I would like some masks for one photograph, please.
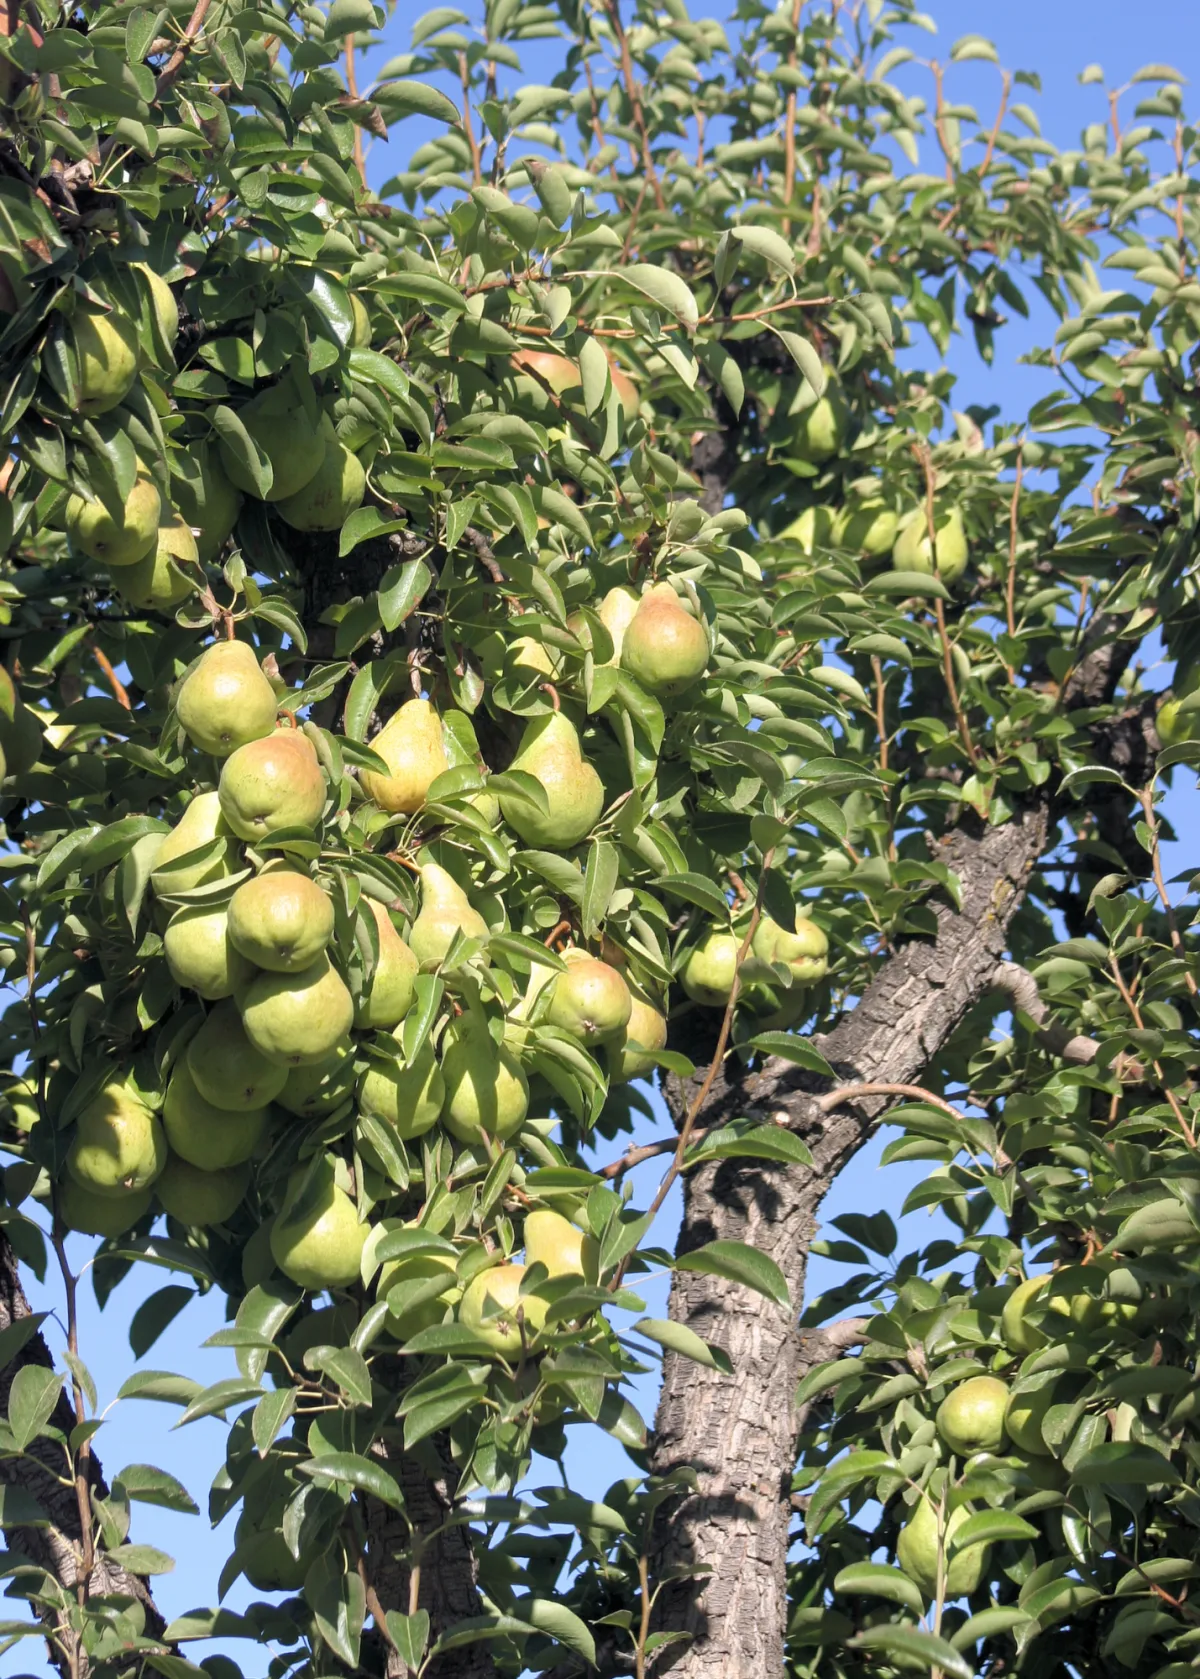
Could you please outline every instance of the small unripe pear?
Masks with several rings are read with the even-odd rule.
[[[526,1217],[523,1230],[527,1266],[541,1263],[551,1278],[577,1274],[582,1278],[591,1273],[590,1280],[595,1281],[595,1262],[597,1257],[594,1240],[560,1214],[550,1209],[538,1208]]]
[[[518,1132],[528,1110],[529,1084],[518,1057],[505,1045],[496,1045],[485,1026],[469,1021],[443,1055],[442,1068],[446,1090],[443,1123],[454,1136],[467,1143],[481,1143],[484,1135],[504,1139]]]
[[[520,1289],[527,1267],[519,1264],[504,1264],[479,1273],[465,1289],[458,1311],[459,1321],[500,1354],[519,1358],[524,1346],[534,1341],[546,1322],[547,1304],[533,1295],[521,1297]]]
[[[362,1253],[369,1227],[359,1222],[354,1202],[336,1183],[332,1167],[325,1161],[320,1168],[315,1200],[305,1209],[300,1198],[308,1168],[297,1169],[289,1183],[284,1205],[271,1230],[270,1245],[275,1262],[288,1278],[302,1288],[313,1290],[346,1287],[359,1280]]]
[[[980,1452],[995,1452],[1000,1450],[1005,1440],[1005,1414],[1009,1393],[1007,1385],[995,1377],[980,1374],[955,1386],[940,1405],[937,1414],[937,1428],[943,1440],[957,1455],[968,1456]]]
[[[214,1001],[229,997],[253,978],[254,966],[230,941],[229,919],[226,908],[198,905],[178,910],[169,923],[163,937],[163,945],[169,969],[177,984],[196,993],[205,1000]]]
[[[260,973],[240,996],[243,1026],[252,1045],[271,1061],[287,1067],[320,1062],[351,1029],[354,1015],[353,1002],[345,984],[324,953],[309,967],[297,973]]]
[[[164,279],[145,263],[134,263],[129,265],[144,276],[148,286],[154,312],[161,335],[167,348],[173,348],[179,331],[179,308],[171,287]]]
[[[896,539],[899,517],[884,501],[876,499],[867,499],[846,506],[835,519],[833,538],[836,545],[845,547],[873,559],[880,558],[890,551]]]
[[[233,858],[232,836],[222,814],[218,793],[206,792],[197,795],[191,800],[179,822],[164,838],[157,855],[151,881],[155,893],[184,893],[230,872]],[[224,847],[215,856],[188,866],[171,866],[193,853],[210,846],[217,840],[224,841]]]
[[[1047,1336],[1027,1319],[1027,1312],[1036,1302],[1037,1297],[1050,1279],[1048,1273],[1022,1282],[1016,1287],[1006,1301],[1001,1316],[1001,1329],[1006,1344],[1013,1350],[1023,1355],[1031,1353],[1047,1344]]]
[[[148,1187],[161,1172],[167,1152],[160,1123],[128,1086],[115,1081],[108,1084],[86,1104],[77,1117],[75,1133],[66,1159],[70,1175],[86,1190],[99,1195],[116,1195]]]
[[[456,931],[461,930],[466,937],[488,937],[489,929],[482,917],[470,904],[458,882],[439,864],[425,864],[420,870],[422,896],[421,909],[409,932],[408,945],[420,964],[430,966],[443,961]]]
[[[832,384],[827,387],[825,395],[796,414],[796,429],[792,439],[791,452],[798,459],[819,465],[832,458],[840,451],[845,437],[847,413],[843,398]]]
[[[806,985],[816,983],[828,970],[828,938],[822,929],[805,915],[797,913],[794,932],[789,932],[768,916],[761,917],[752,940],[752,951],[761,961],[788,966],[797,984]]]
[[[287,868],[270,868],[237,888],[228,906],[229,937],[233,945],[251,965],[273,972],[292,973],[309,967],[327,947],[334,931],[334,912],[331,898],[308,876]]]
[[[620,666],[625,633],[639,610],[641,599],[631,588],[620,586],[608,591],[600,605],[598,616],[608,631],[613,643],[613,653],[603,664],[610,666]]]
[[[301,1118],[322,1117],[335,1111],[354,1095],[355,1065],[353,1046],[349,1039],[340,1041],[318,1061],[289,1069],[285,1086],[276,1098],[277,1104],[289,1113]]]
[[[657,1064],[653,1052],[665,1048],[667,1040],[667,1023],[663,1013],[635,993],[631,993],[631,1016],[624,1030],[609,1048],[609,1066],[610,1082],[624,1082],[649,1077]]]
[[[688,957],[680,976],[685,992],[694,1001],[707,1007],[726,1007],[731,994],[737,969],[737,962],[742,940],[732,932],[713,929]]]
[[[944,584],[953,585],[962,577],[967,567],[969,552],[961,511],[956,507],[935,515],[936,565],[930,543],[926,509],[922,507],[908,517],[901,529],[892,551],[892,563],[895,570],[931,574],[935,572]]]
[[[312,745],[301,732],[288,728],[239,746],[224,763],[218,787],[221,809],[231,830],[245,841],[256,841],[288,828],[314,829],[322,816],[327,796],[326,783]]]
[[[356,1011],[356,1024],[361,1028],[387,1029],[396,1026],[410,1009],[415,995],[414,984],[420,968],[418,959],[396,930],[384,906],[373,899],[364,899],[366,906],[376,923],[379,945],[377,962],[366,994],[361,998]]]
[[[250,1042],[235,1004],[227,1000],[211,1011],[203,1025],[188,1045],[186,1065],[197,1090],[206,1101],[223,1110],[244,1113],[263,1108],[279,1094],[286,1080],[286,1069],[266,1057]]]
[[[167,1141],[173,1154],[205,1172],[214,1172],[239,1165],[252,1158],[269,1129],[270,1113],[267,1106],[236,1113],[217,1108],[200,1094],[185,1059],[173,1072],[165,1096],[162,1121]]]
[[[114,311],[108,312],[92,307],[79,307],[71,318],[68,329],[75,353],[80,382],[79,415],[90,417],[105,413],[119,405],[132,388],[137,375],[139,352],[137,333],[132,321]]]
[[[201,1228],[224,1223],[231,1217],[244,1198],[250,1182],[250,1171],[246,1165],[236,1165],[213,1171],[205,1171],[178,1157],[171,1155],[154,1187],[154,1193],[164,1211],[179,1222],[190,1227]]]
[[[180,570],[177,561],[197,563],[198,550],[190,529],[179,516],[174,514],[159,525],[155,544],[149,553],[133,565],[121,568],[115,580],[116,589],[122,599],[139,608],[166,612],[178,605],[197,588],[197,583]]]
[[[278,503],[300,491],[318,473],[326,453],[326,436],[318,415],[309,412],[293,380],[286,378],[278,384],[257,394],[237,412],[239,420],[271,464],[272,482],[265,500]],[[258,488],[236,452],[222,440],[221,457],[227,475],[234,485],[248,495],[258,496]]]
[[[617,969],[581,951],[564,952],[568,970],[555,976],[546,1021],[589,1044],[598,1043],[621,1031],[628,1023],[632,1009],[632,997],[627,984]]]
[[[172,494],[179,512],[189,527],[197,532],[198,558],[206,564],[215,560],[234,528],[243,500],[242,495],[230,481],[223,468],[216,450],[208,444],[196,444],[173,458]]]
[[[412,814],[424,804],[429,785],[449,767],[441,720],[429,700],[414,698],[399,708],[369,746],[388,765],[389,773],[386,777],[368,769],[361,770],[359,778],[364,791],[383,809],[393,813]]]
[[[325,416],[322,428],[325,439],[325,453],[319,468],[303,487],[291,495],[276,501],[277,511],[288,524],[299,531],[336,531],[361,504],[365,495],[366,473],[358,458],[338,437],[331,421]]]
[[[527,727],[511,769],[528,774],[543,785],[548,807],[545,813],[528,801],[509,795],[501,797],[501,809],[506,821],[529,846],[554,850],[574,847],[593,828],[603,809],[604,789],[596,770],[583,757],[578,733],[568,718],[559,711],[534,718]]]
[[[162,509],[159,491],[151,478],[142,470],[125,500],[120,518],[115,517],[104,503],[75,495],[68,502],[66,512],[67,532],[73,551],[116,568],[132,566],[154,549]]]
[[[651,693],[663,696],[677,695],[693,685],[704,674],[710,655],[709,637],[706,627],[684,610],[674,589],[669,583],[660,583],[642,596],[638,609],[624,634],[620,658],[621,667]]]
[[[388,1062],[373,1055],[359,1088],[359,1101],[363,1111],[386,1121],[403,1141],[410,1141],[431,1129],[441,1115],[446,1093],[445,1079],[431,1045],[426,1042],[411,1064],[404,1062],[398,1048],[395,1060]]]
[[[806,555],[811,556],[817,548],[826,548],[832,544],[834,518],[830,508],[822,504],[816,504],[806,508],[777,534],[774,540],[798,543]]]
[[[927,1497],[921,1495],[910,1518],[901,1531],[897,1545],[897,1559],[905,1573],[931,1598],[935,1595],[938,1583],[937,1552],[937,1518],[932,1504]],[[984,1545],[974,1545],[950,1555],[948,1549],[945,1570],[945,1597],[949,1599],[968,1595],[979,1587],[988,1563],[990,1548]],[[973,1512],[967,1506],[960,1506],[951,1511],[946,1522],[946,1539],[947,1543]]]
[[[1052,1381],[1035,1390],[1023,1393],[1011,1393],[1005,1415],[1005,1430],[1014,1447],[1028,1457],[1053,1457],[1052,1449],[1045,1439],[1042,1431],[1045,1415],[1055,1400],[1055,1383]]]
[[[210,646],[182,684],[175,702],[179,719],[190,739],[200,750],[225,759],[239,747],[273,733],[278,705],[275,692],[260,666],[255,650],[243,641],[225,639]]]
[[[68,1229],[95,1236],[114,1238],[123,1235],[141,1219],[153,1201],[155,1191],[150,1187],[116,1193],[100,1194],[85,1187],[68,1175],[55,1187],[55,1208]]]
[[[357,293],[350,293],[353,324],[350,342],[352,347],[367,347],[371,344],[372,332],[371,320],[367,307]]]

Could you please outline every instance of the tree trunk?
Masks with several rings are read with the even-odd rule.
[[[666,1581],[656,1609],[655,1628],[689,1633],[690,1642],[666,1646],[655,1672],[671,1669],[682,1679],[767,1679],[782,1673],[791,1482],[797,1425],[792,1396],[804,1368],[829,1354],[820,1334],[806,1342],[791,1314],[719,1278],[678,1271],[672,1282],[670,1315],[729,1353],[732,1376],[667,1353],[651,1463],[658,1476],[691,1465],[699,1478],[699,1492],[663,1507],[655,1532],[651,1579],[676,1570],[707,1569],[708,1573]],[[1037,809],[975,836],[957,830],[938,850],[962,882],[962,912],[940,904],[936,938],[906,946],[881,970],[856,1007],[819,1045],[843,1083],[913,1083],[969,1009],[986,992],[1005,949],[1007,928],[1047,839],[1047,812]],[[812,1098],[820,1082],[788,1063],[773,1059],[757,1074],[743,1075],[733,1060],[718,1077],[704,1117],[707,1123],[782,1110],[813,1151],[812,1169],[721,1162],[701,1167],[686,1179],[681,1254],[716,1239],[747,1242],[776,1260],[798,1307],[820,1201],[890,1099],[877,1096],[822,1115]],[[668,1099],[678,1119],[707,1067],[692,1082],[668,1081]]]

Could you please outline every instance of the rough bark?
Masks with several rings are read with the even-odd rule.
[[[699,1492],[664,1508],[655,1536],[650,1574],[661,1580],[675,1570],[706,1569],[708,1574],[667,1581],[657,1604],[655,1627],[690,1633],[690,1643],[665,1646],[656,1673],[672,1668],[681,1679],[762,1679],[782,1672],[790,1493],[797,1423],[792,1397],[803,1371],[826,1355],[820,1335],[806,1340],[789,1314],[721,1279],[679,1272],[672,1281],[671,1316],[727,1351],[734,1369],[731,1377],[668,1353],[655,1431],[652,1468],[659,1475],[690,1465],[699,1477]],[[873,980],[856,1008],[819,1044],[842,1082],[912,1083],[988,986],[1005,949],[1007,928],[1047,839],[1047,813],[1035,808],[1005,826],[973,834],[957,830],[938,849],[962,881],[962,910],[938,905],[936,938],[902,948]],[[724,1162],[700,1168],[686,1180],[681,1253],[718,1239],[748,1242],[777,1261],[795,1301],[802,1299],[807,1255],[820,1204],[834,1178],[863,1142],[873,1117],[888,1104],[880,1097],[822,1115],[812,1099],[821,1083],[788,1062],[774,1060],[747,1076],[732,1061],[719,1076],[705,1113],[707,1123],[783,1109],[813,1151],[813,1168],[775,1168]],[[692,1088],[675,1080],[667,1095],[677,1116],[686,1107]]]
[[[65,1653],[74,1646],[66,1599],[103,1596],[125,1597],[142,1606],[147,1636],[161,1635],[166,1624],[155,1605],[147,1581],[115,1565],[101,1552],[86,1580],[82,1573],[82,1533],[75,1491],[58,1480],[64,1469],[63,1445],[44,1437],[31,1443],[24,1458],[0,1458],[0,1484],[19,1485],[39,1503],[50,1519],[47,1527],[10,1527],[5,1530],[8,1562],[22,1558],[44,1571],[63,1593],[63,1608],[44,1614],[48,1629],[56,1632],[61,1644],[48,1639],[49,1656],[61,1673],[85,1679],[90,1667],[83,1648],[74,1651],[76,1666]],[[17,1260],[5,1235],[0,1230],[0,1332],[32,1313],[20,1281]],[[32,1366],[52,1369],[54,1362],[41,1334],[36,1332],[0,1372],[0,1413],[7,1417],[12,1384],[21,1368]],[[75,1415],[65,1392],[60,1397],[50,1423],[68,1437],[75,1424]],[[90,1486],[97,1497],[106,1498],[109,1492],[94,1451],[87,1460]]]

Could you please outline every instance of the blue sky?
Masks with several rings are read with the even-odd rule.
[[[977,31],[993,38],[1006,65],[1038,70],[1045,90],[1035,103],[1045,132],[1060,145],[1072,144],[1084,124],[1105,118],[1102,89],[1078,85],[1077,72],[1089,63],[1100,63],[1110,79],[1126,78],[1143,64],[1165,62],[1187,74],[1200,68],[1200,32],[1193,0],[1156,0],[1137,8],[1110,0],[927,0],[942,33],[929,49],[944,56],[957,36]],[[180,1476],[201,1506],[223,1454],[225,1427],[210,1419],[173,1433],[177,1412],[154,1404],[127,1402],[115,1409],[96,1442],[110,1473],[130,1462],[155,1463]],[[214,1536],[204,1518],[188,1518],[136,1505],[132,1539],[162,1547],[178,1558],[177,1572],[156,1582],[156,1598],[168,1616],[215,1600],[217,1576],[231,1540],[232,1518]],[[132,1366],[127,1337],[130,1316],[145,1293],[176,1278],[140,1269],[117,1289],[102,1317],[86,1280],[81,1290],[81,1348],[107,1404]],[[1019,349],[1049,334],[1038,322],[1001,338],[994,368],[982,369],[969,349],[951,354],[963,377],[962,400],[996,403],[1008,414],[1022,412],[1043,388],[1043,375],[1014,364]],[[192,1303],[143,1361],[147,1367],[177,1370],[209,1382],[232,1372],[229,1352],[197,1350],[200,1341],[224,1322],[220,1302],[212,1298]],[[878,1168],[878,1143],[864,1150],[834,1187],[825,1214],[882,1207],[896,1211],[909,1187],[923,1175],[920,1166]],[[600,1495],[611,1481],[629,1472],[627,1458],[597,1430],[587,1430],[571,1453],[571,1473],[580,1490]],[[1179,791],[1170,805],[1184,843],[1169,848],[1168,874],[1182,871],[1195,853],[1196,799]],[[991,65],[962,66],[956,95],[977,103],[982,116],[994,109],[998,78]],[[414,143],[403,125],[387,144],[376,143],[370,161],[371,178],[378,182],[398,169]],[[367,62],[374,69],[407,45],[408,21],[419,9],[402,5]],[[5,1672],[49,1673],[33,1643],[5,1658]],[[662,1163],[653,1161],[640,1169],[634,1201],[644,1207],[653,1193]],[[650,1315],[666,1315],[666,1287],[661,1277],[644,1289]],[[663,1210],[660,1241],[672,1241],[680,1213],[677,1191]],[[231,1646],[251,1676],[266,1673],[267,1653]],[[36,1310],[57,1308],[61,1292],[30,1282],[29,1292]],[[813,1263],[809,1291],[818,1292],[842,1273],[819,1259]],[[930,1240],[930,1225],[908,1219],[909,1246]],[[648,1420],[653,1414],[653,1383],[646,1381],[639,1401]],[[234,1609],[254,1595],[240,1582],[227,1600]],[[725,6],[704,2],[693,12],[724,17]],[[72,1238],[75,1263],[86,1259],[89,1243]],[[528,79],[540,79],[543,65],[527,55]],[[648,1134],[667,1129],[662,1112]],[[50,1340],[60,1346],[62,1333],[51,1323]],[[1131,115],[1134,99],[1128,95],[1122,109]],[[1167,680],[1164,671],[1151,679],[1156,687]],[[535,1474],[535,1485],[553,1477]]]

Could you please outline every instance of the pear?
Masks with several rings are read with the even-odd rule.
[[[212,1011],[188,1046],[186,1061],[188,1071],[200,1096],[213,1106],[229,1112],[248,1113],[262,1108],[279,1094],[286,1080],[286,1070],[265,1056],[250,1042],[234,1002],[225,1001]]]
[[[520,1289],[527,1267],[520,1264],[503,1264],[479,1273],[465,1289],[458,1311],[459,1321],[498,1353],[519,1359],[524,1348],[535,1340],[545,1323],[548,1304],[534,1296],[521,1297]]]
[[[100,1194],[83,1186],[70,1176],[65,1176],[55,1188],[55,1209],[68,1229],[95,1236],[114,1238],[123,1235],[141,1219],[153,1201],[154,1191],[151,1187],[106,1194]]]
[[[446,1094],[445,1080],[431,1045],[427,1042],[419,1051],[412,1063],[405,1063],[398,1046],[395,1060],[388,1062],[373,1056],[359,1088],[359,1101],[362,1111],[386,1121],[403,1141],[409,1141],[429,1131],[440,1117]]]
[[[410,1009],[415,995],[414,984],[420,965],[413,952],[400,936],[384,906],[368,897],[364,902],[376,921],[379,946],[377,963],[366,994],[360,999],[356,1011],[356,1024],[361,1028],[387,1029],[396,1026]]]
[[[821,503],[806,508],[777,534],[774,540],[798,543],[806,555],[811,556],[816,549],[830,546],[833,538],[834,518],[829,508]]]
[[[336,1043],[319,1061],[290,1068],[283,1088],[276,1098],[276,1102],[289,1113],[302,1118],[323,1117],[333,1112],[354,1095],[355,1069],[353,1046],[348,1038]]]
[[[172,494],[178,511],[189,527],[197,533],[198,559],[209,564],[216,559],[235,526],[243,498],[226,475],[215,448],[200,442],[178,453],[173,460]]]
[[[1185,701],[1189,696],[1172,696],[1159,703],[1155,719],[1155,729],[1161,746],[1165,748],[1197,738],[1200,733],[1200,710],[1194,706],[1184,709]]]
[[[350,347],[369,347],[372,336],[372,329],[370,317],[367,307],[356,293],[350,293],[353,324],[350,340]]]
[[[168,348],[172,348],[178,335],[180,321],[178,305],[170,285],[147,264],[136,262],[129,265],[146,279],[154,313],[162,338]]]
[[[562,954],[569,967],[554,977],[546,1021],[576,1037],[585,1044],[592,1045],[620,1033],[631,1017],[632,997],[624,978],[616,968],[582,951],[568,950]]]
[[[363,502],[366,484],[366,473],[357,456],[340,440],[329,417],[324,415],[322,425],[325,443],[325,452],[319,468],[303,487],[291,495],[277,500],[277,510],[286,523],[300,531],[336,531]]]
[[[488,937],[489,929],[482,917],[470,904],[458,882],[442,866],[430,863],[419,868],[422,896],[421,909],[410,930],[408,944],[413,954],[421,965],[435,965],[444,959],[456,931],[461,930],[466,937]]]
[[[286,1067],[319,1062],[348,1033],[353,1024],[353,1003],[348,989],[324,953],[310,967],[295,973],[259,973],[241,996],[242,1021],[250,1043],[269,1060]]]
[[[441,720],[429,700],[415,698],[400,706],[369,746],[388,766],[388,776],[364,768],[358,778],[366,794],[387,812],[409,814],[418,811],[424,803],[430,784],[449,767]]]
[[[406,1342],[422,1330],[443,1322],[448,1308],[458,1300],[455,1257],[447,1253],[428,1253],[387,1263],[382,1267],[377,1288],[378,1298],[387,1300],[391,1290],[407,1285],[405,1292],[412,1304],[405,1304],[404,1294],[398,1292],[395,1306],[388,1300],[387,1330],[397,1341]]]
[[[186,1226],[200,1228],[226,1223],[244,1199],[250,1184],[250,1171],[246,1165],[235,1165],[212,1171],[205,1171],[178,1157],[170,1156],[154,1186],[154,1192],[163,1210],[170,1216]]]
[[[868,498],[846,507],[835,517],[832,537],[835,545],[848,548],[870,559],[878,559],[890,552],[896,539],[898,527],[898,515],[880,499]]]
[[[256,841],[289,828],[315,829],[323,813],[327,795],[326,784],[313,746],[300,731],[288,727],[238,747],[223,764],[218,790],[221,809],[230,829],[243,840]]]
[[[528,1109],[529,1089],[527,1077],[516,1055],[505,1045],[496,1045],[485,1025],[469,1018],[443,1056],[442,1067],[446,1090],[443,1121],[449,1132],[466,1143],[481,1143],[483,1134],[505,1139],[519,1131]]]
[[[173,1072],[167,1087],[162,1117],[163,1128],[172,1154],[205,1172],[216,1172],[239,1165],[253,1157],[270,1127],[270,1112],[266,1106],[234,1113],[217,1107],[200,1095],[185,1059]]]
[[[571,1275],[590,1276],[590,1280],[596,1281],[597,1248],[594,1240],[560,1214],[550,1209],[537,1209],[526,1217],[523,1231],[526,1265],[542,1264],[551,1278]]]
[[[558,396],[577,389],[581,383],[579,368],[575,362],[557,353],[533,350],[519,350],[510,358],[516,373],[514,384],[516,391],[537,414],[552,414],[557,411],[546,392],[546,385]]]
[[[156,894],[189,892],[230,872],[234,856],[232,838],[221,811],[219,796],[215,791],[194,796],[180,820],[161,842],[150,884]],[[213,856],[190,865],[179,866],[183,858],[212,845],[218,840],[224,841],[224,849]]]
[[[80,398],[77,411],[83,417],[92,417],[105,413],[119,405],[131,389],[136,379],[139,359],[139,346],[136,330],[132,322],[123,316],[91,307],[78,307],[71,318],[68,330],[75,354],[80,383]]]
[[[604,597],[599,608],[598,616],[608,631],[613,644],[613,651],[609,659],[603,662],[607,666],[620,666],[625,633],[641,606],[641,598],[629,587],[620,586],[609,590]]]
[[[163,945],[169,969],[177,984],[210,1002],[231,996],[253,978],[254,966],[230,941],[227,908],[200,905],[181,909],[173,915],[163,936]]]
[[[333,1167],[325,1160],[321,1165],[313,1191],[299,1200],[309,1168],[298,1169],[290,1179],[284,1204],[272,1227],[270,1239],[271,1252],[280,1270],[297,1285],[308,1290],[347,1287],[359,1280],[362,1252],[369,1228],[359,1223],[356,1208],[349,1196],[336,1184]]]
[[[198,563],[198,550],[190,529],[178,515],[159,525],[154,547],[133,565],[122,568],[115,582],[120,597],[135,607],[166,612],[177,606],[195,590],[197,584],[179,569],[177,561]]]
[[[798,911],[794,932],[789,932],[765,914],[756,928],[752,941],[752,951],[761,961],[786,965],[790,970],[796,983],[803,985],[813,984],[824,976],[828,969],[828,939],[823,930],[804,914]]]
[[[597,772],[583,757],[578,733],[568,718],[559,711],[534,718],[527,727],[511,768],[529,775],[540,782],[546,794],[548,808],[544,813],[531,803],[510,795],[501,797],[501,807],[505,820],[529,846],[559,851],[576,845],[594,826],[604,806],[604,789]]]
[[[0,712],[0,752],[3,756],[6,775],[19,777],[28,773],[39,761],[45,742],[42,724],[36,711],[17,698],[14,705],[13,717],[9,719]]]
[[[236,1555],[246,1580],[255,1591],[298,1593],[303,1586],[308,1570],[315,1559],[310,1552],[303,1552],[299,1558],[294,1556],[283,1534],[282,1525],[284,1507],[281,1503],[277,1511],[270,1515],[261,1528],[251,1524],[245,1509],[239,1517],[234,1532]]]
[[[296,494],[317,475],[326,453],[326,436],[319,419],[308,411],[294,382],[290,377],[254,396],[237,414],[240,421],[271,464],[272,482],[265,500],[278,503]],[[236,452],[222,439],[221,460],[230,481],[243,492],[257,497],[257,487]]]
[[[532,635],[521,635],[511,644],[510,655],[514,662],[522,671],[553,679],[558,675],[561,660]]]
[[[654,586],[642,596],[638,609],[624,634],[620,660],[621,668],[631,675],[650,693],[661,696],[676,696],[691,687],[704,673],[711,655],[707,628],[684,610],[674,589],[668,582]]]
[[[229,935],[233,945],[249,963],[271,972],[294,973],[311,966],[328,946],[334,932],[334,912],[331,898],[308,876],[288,868],[270,868],[238,887],[228,905]]]
[[[67,534],[73,551],[111,567],[121,568],[134,565],[154,549],[162,508],[159,490],[143,468],[138,473],[133,486],[125,500],[120,518],[116,518],[104,502],[73,495],[68,501],[66,511]]]
[[[964,575],[968,561],[968,547],[961,511],[955,507],[944,513],[935,513],[936,565],[931,553],[926,509],[922,507],[908,516],[901,528],[892,550],[892,563],[895,570],[932,574],[934,570],[944,584],[953,585]]]
[[[1050,1279],[1049,1273],[1023,1281],[1017,1285],[1004,1305],[1001,1316],[1001,1326],[1004,1340],[1011,1349],[1023,1356],[1038,1350],[1047,1344],[1048,1338],[1037,1325],[1029,1321],[1027,1314],[1038,1305],[1044,1306],[1046,1302],[1038,1302],[1037,1297]]]
[[[664,1014],[634,992],[631,996],[631,1014],[625,1029],[610,1047],[608,1059],[610,1082],[626,1082],[649,1077],[657,1064],[653,1052],[666,1048],[667,1024]]]
[[[846,429],[847,411],[842,397],[833,385],[828,385],[825,395],[795,415],[796,427],[791,446],[791,452],[796,459],[819,465],[837,455],[843,444]]]
[[[897,1546],[897,1559],[905,1573],[932,1599],[937,1589],[937,1518],[932,1504],[927,1497],[921,1495],[912,1515],[901,1531]],[[975,1591],[981,1582],[989,1560],[990,1546],[973,1545],[951,1555],[948,1549],[945,1567],[945,1597],[951,1599],[966,1596]],[[946,1522],[946,1539],[947,1543],[973,1512],[966,1506],[960,1506],[950,1512]]]
[[[998,1452],[1005,1443],[1005,1416],[1009,1393],[1007,1385],[996,1377],[981,1375],[957,1384],[942,1402],[936,1416],[937,1429],[945,1443],[958,1455],[967,1457],[979,1452]]]
[[[239,640],[224,640],[210,645],[180,687],[175,704],[179,720],[191,740],[200,750],[225,759],[239,747],[270,735],[274,731],[278,706],[275,691],[263,672],[253,647]]]
[[[160,1123],[128,1086],[116,1080],[108,1084],[81,1109],[67,1158],[68,1171],[79,1185],[97,1195],[120,1195],[128,1191],[145,1189],[160,1174],[166,1158],[166,1146]]]
[[[1028,1457],[1049,1457],[1054,1455],[1043,1434],[1043,1424],[1048,1410],[1055,1402],[1055,1383],[1051,1381],[1036,1390],[1011,1394],[1005,1412],[1004,1429],[1014,1447]]]
[[[689,955],[681,974],[684,990],[693,1001],[708,1007],[725,1007],[731,994],[737,968],[737,962],[742,940],[732,932],[713,929]]]

